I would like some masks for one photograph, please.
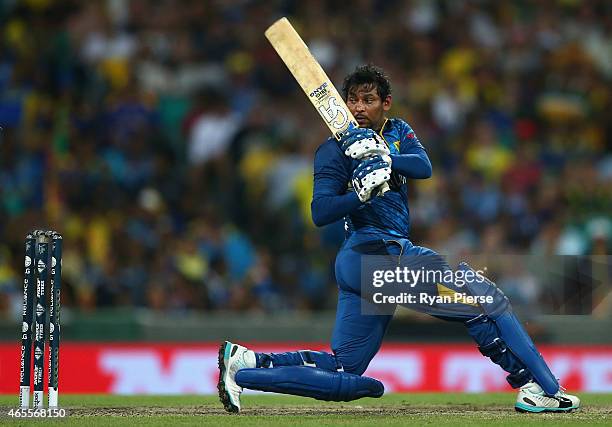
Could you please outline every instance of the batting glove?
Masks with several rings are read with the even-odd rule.
[[[346,155],[354,159],[362,159],[376,155],[387,156],[391,153],[384,139],[374,131],[368,128],[355,128],[350,130],[349,130],[342,140],[342,149]]]
[[[376,155],[362,160],[354,171],[352,177],[352,185],[358,196],[361,202],[367,202],[372,196],[372,194],[377,195],[381,192],[382,188],[381,186],[389,180],[391,176],[391,158],[387,156]]]

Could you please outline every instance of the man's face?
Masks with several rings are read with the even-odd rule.
[[[372,84],[365,84],[351,87],[348,92],[347,103],[348,108],[355,117],[360,127],[370,128],[378,132],[384,123],[385,114],[391,107],[391,95],[387,96],[384,100],[378,95],[376,86]]]

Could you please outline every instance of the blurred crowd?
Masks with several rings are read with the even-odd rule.
[[[605,255],[612,245],[612,3],[605,0],[477,1],[341,1],[159,0],[3,0],[0,7],[0,313],[20,313],[24,236],[33,228],[55,229],[65,236],[63,305],[88,310],[110,306],[147,307],[157,310],[235,310],[248,311],[317,310],[335,307],[334,255],[343,237],[343,223],[315,229],[310,218],[313,155],[328,132],[263,35],[265,28],[282,15],[289,17],[336,84],[359,63],[371,62],[383,67],[392,80],[393,114],[409,121],[433,160],[433,179],[410,183],[413,242],[456,256],[472,254]],[[502,280],[521,304],[545,305],[547,292],[530,277],[512,280],[512,271]]]

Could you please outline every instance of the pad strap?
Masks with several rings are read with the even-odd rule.
[[[507,347],[503,341],[499,338],[495,338],[491,343],[483,346],[479,346],[478,348],[481,354],[484,356],[492,358],[500,356],[503,353],[507,351]]]
[[[509,374],[506,379],[510,385],[514,388],[521,387],[533,379],[533,375],[526,369],[521,369],[518,373]]]

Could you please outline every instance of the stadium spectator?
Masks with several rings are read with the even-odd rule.
[[[315,231],[308,213],[312,175],[304,166],[312,163],[313,150],[326,134],[322,126],[311,140],[300,137],[320,125],[296,84],[262,35],[275,16],[289,15],[336,81],[357,63],[370,60],[386,69],[395,83],[394,109],[413,123],[432,160],[436,179],[413,190],[414,233],[422,243],[457,254],[482,252],[560,254],[611,253],[612,128],[610,124],[612,67],[610,5],[608,1],[481,2],[361,2],[348,12],[333,2],[222,2],[191,0],[175,4],[150,0],[83,2],[67,1],[5,2],[0,3],[0,234],[0,312],[19,312],[23,237],[34,225],[61,230],[65,236],[65,304],[88,310],[110,305],[147,306],[157,310],[227,310],[325,309],[335,305],[326,295],[335,287],[331,263],[341,224]],[[367,39],[351,28],[373,25],[362,17],[371,15],[389,24]],[[537,282],[519,296],[529,304],[541,295]],[[334,24],[321,26],[321,12]]]

